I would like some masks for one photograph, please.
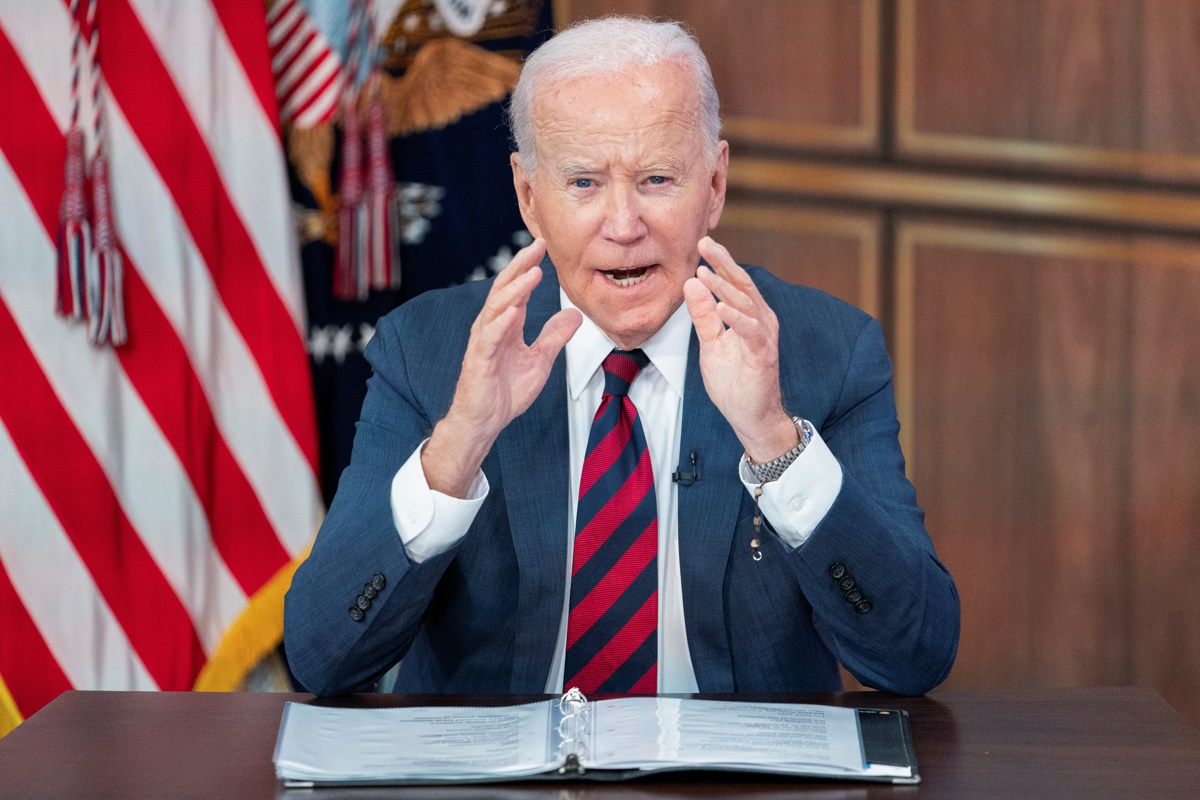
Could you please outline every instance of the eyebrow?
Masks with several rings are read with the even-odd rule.
[[[564,177],[571,179],[592,174],[598,171],[595,167],[577,163],[568,163],[561,166],[560,169]]]
[[[671,160],[654,164],[638,170],[638,172],[644,174],[648,173],[675,172],[683,171],[683,162]]]
[[[560,167],[561,174],[568,180],[586,176],[602,171],[599,167],[575,162],[569,162]],[[683,170],[682,162],[672,160],[652,164],[638,169],[636,174],[650,174],[666,172],[678,172]]]

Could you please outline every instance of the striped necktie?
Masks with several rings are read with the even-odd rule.
[[[633,380],[650,359],[640,350],[629,352],[615,350],[604,360],[605,390],[592,425],[581,477],[573,555],[564,688],[577,687],[583,692],[652,693],[657,691],[658,543],[656,499],[649,451],[636,409],[627,395]]]

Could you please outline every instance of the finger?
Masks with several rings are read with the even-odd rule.
[[[540,267],[534,266],[498,289],[494,286],[488,297],[480,314],[481,319],[485,324],[509,308],[516,307],[523,307],[527,302],[533,290],[540,281],[542,274]]]
[[[697,276],[713,294],[723,301],[746,314],[755,315],[757,311],[754,299],[722,276],[705,267],[701,266],[697,271]]]
[[[575,309],[562,309],[550,318],[531,347],[537,355],[547,366],[556,358],[558,354],[582,324],[583,318],[581,313]]]
[[[496,282],[502,284],[519,275],[531,266],[539,265],[546,254],[546,240],[540,236],[518,250],[512,259],[496,277]]]
[[[505,310],[490,322],[481,326],[479,333],[479,355],[485,358],[492,358],[512,339],[514,330],[520,335],[520,327],[517,322],[521,316],[520,310],[514,306]]]
[[[760,321],[741,312],[727,303],[721,302],[716,304],[719,318],[742,339],[753,352],[760,353],[765,351],[770,345],[770,339],[764,326]]]
[[[709,236],[705,236],[698,243],[699,252],[713,269],[721,274],[735,281],[734,275],[745,273],[732,257],[728,250]]]
[[[713,268],[715,272],[737,287],[757,302],[762,301],[762,297],[750,276],[732,257],[727,249],[707,235],[699,243],[699,251]]]
[[[541,263],[546,251],[545,239],[538,237],[530,244],[517,252],[506,266],[497,275],[491,291],[496,291],[516,278],[525,273],[532,267]]]
[[[698,339],[702,345],[706,345],[717,339],[726,329],[717,312],[717,303],[709,289],[699,279],[693,278],[686,281],[684,285],[684,296]]]

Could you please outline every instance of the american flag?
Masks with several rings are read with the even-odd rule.
[[[301,0],[276,0],[267,14],[268,34],[274,75],[282,123],[309,127],[331,120],[342,94],[344,84],[341,61],[323,32],[313,21]]]
[[[0,1],[0,425],[0,735],[66,689],[231,689],[257,658],[277,644],[282,630],[282,595],[321,518],[311,377],[304,345],[304,300],[290,208],[264,4],[259,0],[99,0],[100,64],[106,88],[104,111],[113,211],[125,261],[125,308],[130,341],[121,347],[93,347],[84,326],[55,315],[55,240],[64,185],[65,134],[70,120],[72,17],[62,0]],[[90,86],[82,95],[82,120],[90,119]]]

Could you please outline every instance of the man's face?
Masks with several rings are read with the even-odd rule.
[[[722,141],[711,164],[706,160],[698,91],[688,69],[673,63],[661,63],[626,74],[582,77],[551,84],[535,98],[533,109],[537,169],[528,176],[513,155],[514,181],[524,221],[533,235],[544,237],[565,294],[622,349],[635,349],[660,328],[683,301],[683,283],[695,274],[699,259],[698,241],[717,225],[724,202],[728,156],[727,144]]]

